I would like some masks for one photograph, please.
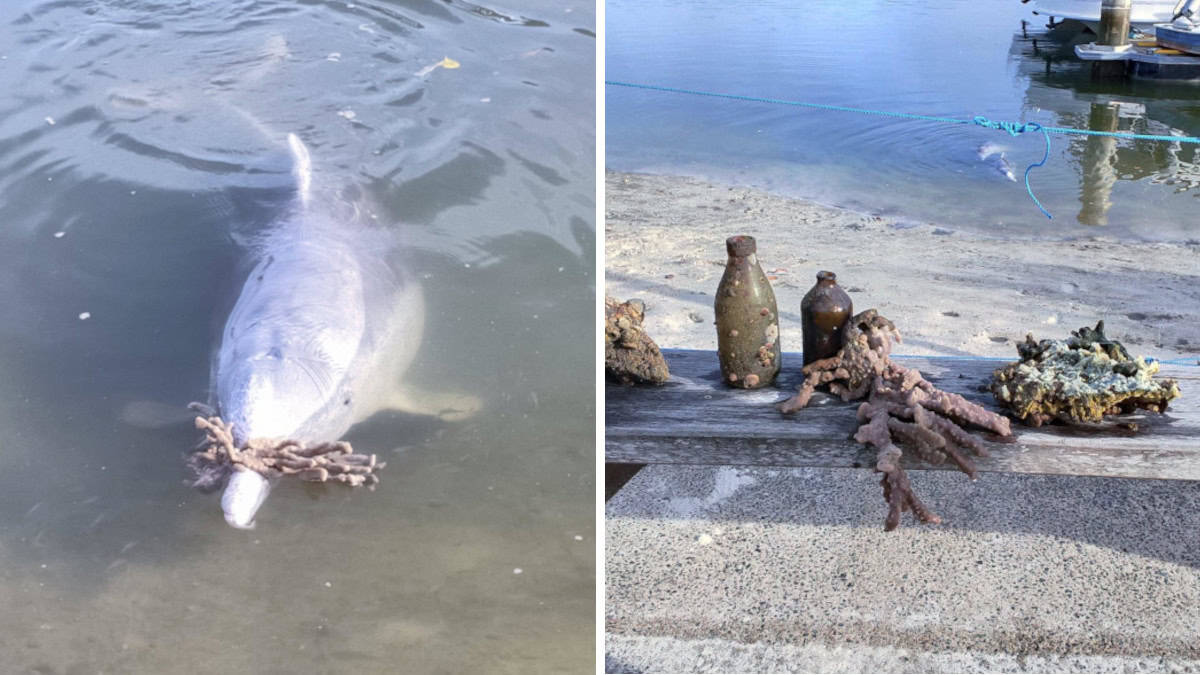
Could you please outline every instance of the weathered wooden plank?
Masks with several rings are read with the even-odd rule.
[[[663,350],[673,374],[670,383],[658,388],[629,388],[610,384],[606,389],[606,462],[873,467],[873,451],[852,441],[857,403],[847,404],[825,395],[808,408],[785,417],[773,405],[791,395],[801,380],[799,354],[785,353],[783,370],[775,388],[753,391],[729,389],[721,383],[715,352],[695,350]],[[1165,414],[1128,415],[1120,420],[1138,423],[1137,432],[1115,427],[1082,428],[1053,425],[1035,429],[1014,424],[1014,439],[1004,440],[984,433],[991,456],[978,459],[979,470],[1200,480],[1200,367],[1163,366],[1161,375],[1178,379],[1184,394]],[[896,357],[904,366],[917,368],[939,387],[996,409],[991,393],[981,389],[1002,361],[964,358]],[[908,466],[927,468],[954,468],[925,466],[914,461]]]

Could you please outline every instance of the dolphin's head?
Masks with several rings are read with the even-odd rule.
[[[272,346],[233,363],[223,375],[222,391],[226,394],[222,401],[221,414],[232,424],[236,443],[243,446],[250,438],[285,438],[304,440],[296,437],[302,427],[328,407],[334,394],[329,364],[317,356],[301,353],[286,353],[279,347]]]
[[[345,405],[338,384],[343,374],[337,360],[328,357],[322,346],[330,342],[321,330],[314,330],[307,333],[276,329],[269,334],[251,325],[239,338],[228,343],[218,380],[221,416],[232,425],[234,442],[242,447],[251,439],[285,439],[303,442],[313,441]],[[226,521],[235,528],[248,529],[253,527],[255,514],[266,498],[270,487],[267,480],[254,471],[235,469],[220,500]],[[304,339],[287,338],[293,334]]]

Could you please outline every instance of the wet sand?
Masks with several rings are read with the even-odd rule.
[[[639,297],[647,304],[646,328],[661,347],[715,349],[712,302],[725,262],[724,238],[745,233],[758,238],[760,264],[772,279],[781,316],[781,338],[784,351],[800,351],[800,303],[820,270],[833,270],[859,310],[874,307],[897,324],[904,337],[902,354],[1016,357],[1014,343],[1032,332],[1036,339],[1065,337],[1069,331],[1104,320],[1109,336],[1124,342],[1132,353],[1191,363],[1200,356],[1200,244],[1121,243],[1102,234],[1074,241],[1015,241],[961,231],[951,223],[916,223],[833,208],[752,189],[716,184],[691,178],[610,172],[606,173],[606,293],[624,299]]]

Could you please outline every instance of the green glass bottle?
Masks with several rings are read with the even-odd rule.
[[[729,386],[750,389],[764,387],[773,383],[780,369],[781,359],[777,305],[773,291],[757,260],[755,238],[743,235],[727,238],[728,260],[724,274],[718,287],[714,306],[718,336],[718,352],[723,380]]]

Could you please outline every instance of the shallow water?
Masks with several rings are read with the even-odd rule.
[[[591,3],[534,2],[491,8],[464,2],[181,2],[61,0],[0,5],[0,364],[0,670],[7,672],[590,672],[594,663],[594,9]],[[244,273],[242,244],[269,222],[292,189],[285,133],[298,133],[312,150],[316,180],[334,186],[407,242],[430,309],[423,346],[408,382],[482,397],[484,409],[463,423],[382,412],[351,430],[347,440],[389,462],[375,492],[281,481],[250,532],[226,526],[217,499],[185,487],[182,454],[199,439],[182,405],[208,397],[209,359]],[[424,70],[448,56],[462,67]]]
[[[1200,239],[1200,227],[1191,216],[1200,198],[1200,163],[1195,145],[1052,135],[1049,161],[1029,174],[1034,193],[1055,218],[1048,222],[1029,198],[1024,183],[1025,167],[1042,159],[1045,145],[1040,133],[1017,137],[971,125],[955,125],[610,87],[606,88],[606,162],[613,169],[687,174],[758,187],[918,223],[930,222],[1010,238],[1069,238],[1103,235],[1129,240],[1178,241]],[[1073,57],[1071,33],[1046,34],[1045,21],[1018,2],[967,3],[950,0],[906,0],[884,3],[803,2],[669,2],[651,6],[626,0],[606,4],[606,79],[698,90],[964,119],[979,115],[1002,121],[1034,121],[1047,126],[1095,128],[1106,106],[1115,106],[1119,131],[1192,136],[1200,134],[1200,84],[1166,84],[1143,81],[1092,83],[1089,66]],[[1004,145],[1016,182],[979,157],[978,148],[987,141]]]

